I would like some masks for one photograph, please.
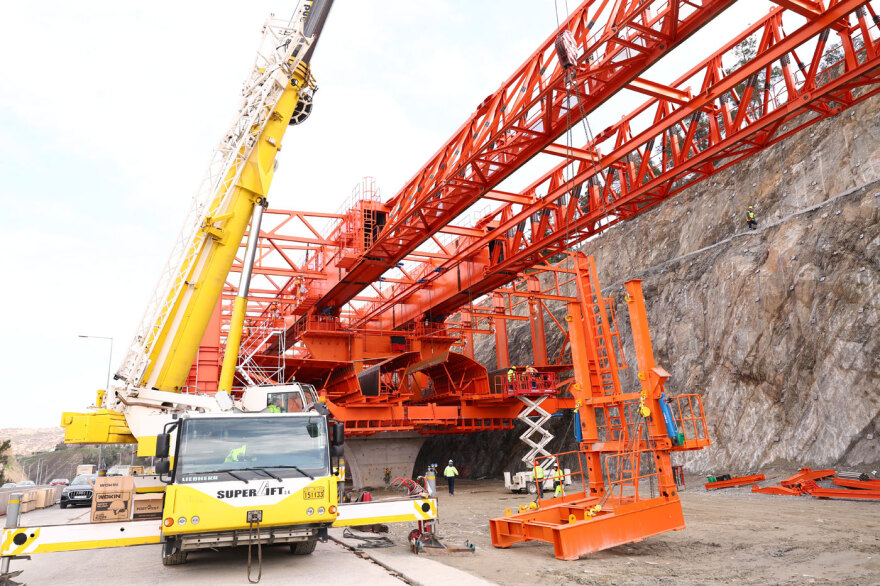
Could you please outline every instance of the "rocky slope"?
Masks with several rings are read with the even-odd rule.
[[[699,452],[676,456],[690,472],[745,472],[767,466],[801,466],[876,467],[880,460],[880,289],[880,98],[873,99],[820,123],[678,195],[662,205],[612,229],[584,245],[583,251],[595,256],[604,292],[624,308],[622,282],[634,278],[643,279],[656,358],[672,375],[666,386],[672,393],[695,392],[702,396],[714,445]],[[497,475],[512,465],[524,451],[514,432],[429,439],[419,460],[454,457],[470,466],[472,476]],[[513,364],[531,362],[528,326],[509,325]],[[495,367],[494,346],[486,339],[478,348],[478,358],[491,369]],[[760,229],[747,231],[743,217],[747,206],[755,205]],[[618,319],[626,340],[630,340],[628,317],[622,308]],[[562,434],[568,429],[567,416],[554,427]],[[573,442],[560,438],[554,449],[570,448]],[[624,378],[630,389],[634,386],[632,366]],[[628,342],[625,354],[634,362],[632,345]]]
[[[8,439],[11,441],[11,448],[10,453],[19,456],[27,456],[39,452],[49,451],[64,440],[64,432],[63,428],[57,428],[10,428],[0,429],[0,441]]]

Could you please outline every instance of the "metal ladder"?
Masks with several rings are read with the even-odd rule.
[[[591,391],[593,396],[622,393],[618,370],[626,367],[621,351],[619,359],[614,347],[615,337],[619,345],[619,331],[616,324],[611,300],[602,296],[593,259],[578,253],[574,258],[582,304],[583,317],[593,351],[589,365],[590,380],[593,387]],[[607,470],[606,478],[611,482],[611,488],[618,487],[622,493],[624,487],[631,487],[637,494],[640,462],[640,454],[634,452],[630,443],[638,441],[642,424],[631,420],[622,404],[601,409],[605,419],[607,436],[604,441],[618,441],[620,446],[614,459],[617,463],[613,470]]]

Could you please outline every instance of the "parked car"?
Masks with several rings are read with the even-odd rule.
[[[4,489],[15,488],[16,484],[16,483],[11,482],[7,482],[0,486],[0,489]]]
[[[62,509],[67,508],[67,506],[91,505],[93,494],[93,484],[98,475],[94,474],[82,474],[76,476],[71,483],[63,488],[60,501],[60,505]]]
[[[15,485],[16,488],[25,487],[31,487],[35,486],[35,482],[31,480],[26,480],[21,482],[20,482]]]
[[[50,483],[51,486],[56,486],[60,485],[65,486],[69,484],[69,479],[65,478],[55,478],[57,479],[52,479]]]

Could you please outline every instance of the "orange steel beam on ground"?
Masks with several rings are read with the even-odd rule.
[[[755,493],[788,496],[798,496],[802,494],[802,490],[795,488],[790,488],[776,485],[767,487],[760,487],[757,485],[752,485],[752,492]]]
[[[819,470],[813,470],[808,467],[804,467],[796,474],[780,482],[781,487],[793,488],[807,481],[814,481],[835,476],[835,471],[831,469]]]
[[[836,485],[848,488],[875,490],[880,490],[880,480],[869,480],[865,481],[840,478],[835,478],[832,482]]]
[[[808,494],[815,498],[859,499],[870,500],[880,500],[880,490],[859,490],[820,488],[813,488]]]
[[[705,489],[709,490],[741,486],[765,480],[766,478],[764,474],[759,474],[755,475],[739,477],[734,477],[729,480],[710,482],[705,484]]]

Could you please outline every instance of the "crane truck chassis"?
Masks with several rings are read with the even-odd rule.
[[[157,456],[161,458],[158,469],[163,480],[167,479],[163,515],[163,564],[168,565],[183,563],[189,551],[237,545],[251,541],[255,532],[262,543],[291,543],[292,553],[307,554],[313,551],[318,540],[326,541],[328,529],[337,518],[339,477],[331,471],[334,459],[337,472],[344,439],[343,425],[313,411],[309,413],[231,414],[187,414],[167,424],[164,432],[157,437]],[[173,470],[169,458],[171,444],[175,446]]]
[[[291,553],[301,555],[313,552],[318,541],[326,541],[328,528],[400,522],[428,523],[437,520],[437,501],[433,498],[397,498],[358,503],[339,503],[339,485],[344,479],[341,462],[343,454],[344,424],[329,418],[322,405],[313,403],[300,412],[183,412],[168,422],[156,441],[157,471],[166,485],[162,520],[5,528],[0,539],[0,558],[13,558],[32,554],[162,543],[162,561],[164,565],[184,564],[190,551],[255,544],[290,544]],[[252,395],[259,390],[267,402],[280,396],[285,407],[310,392],[289,385],[282,394],[277,386],[250,390]],[[15,521],[18,515],[10,508],[9,521]]]

